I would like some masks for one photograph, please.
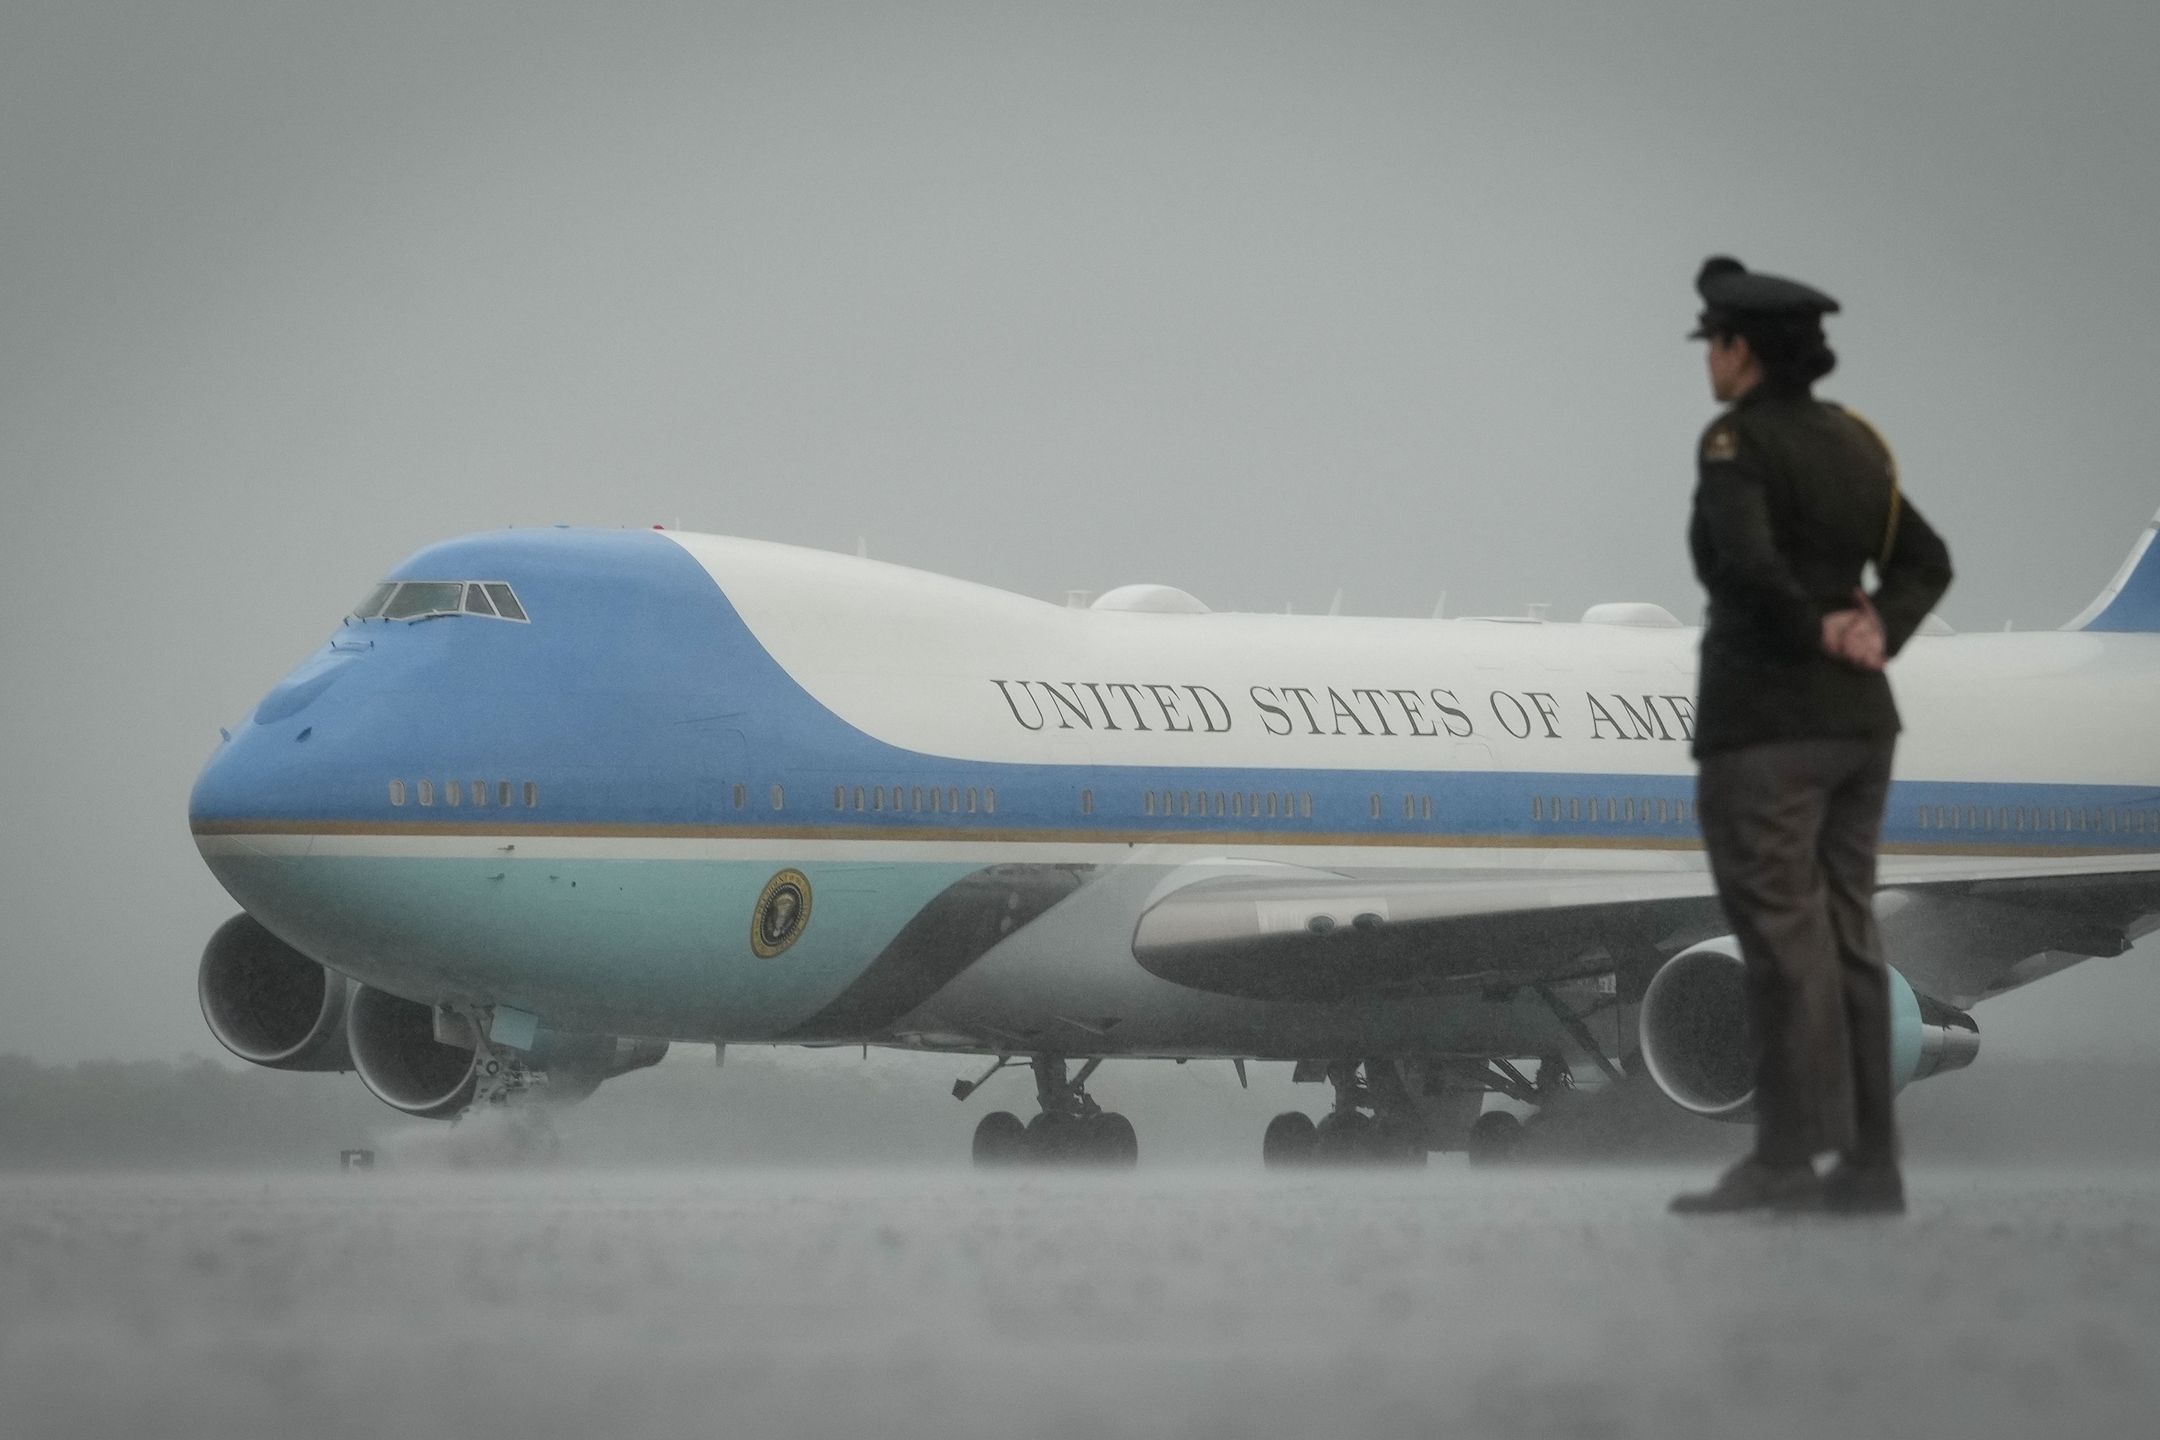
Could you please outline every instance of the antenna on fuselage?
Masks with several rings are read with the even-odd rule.
[[[1331,616],[1340,616],[1344,598],[1344,591],[1339,587],[1335,592],[1327,613]]]
[[[1448,592],[1443,590],[1440,594],[1432,613],[1432,618],[1436,620],[1445,618],[1445,613],[1447,602]]]

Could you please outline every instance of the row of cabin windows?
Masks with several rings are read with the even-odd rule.
[[[997,799],[994,788],[921,786],[835,785],[832,790],[834,811],[941,813],[996,813]]]
[[[538,808],[540,791],[536,782],[446,780],[439,784],[431,779],[421,779],[411,784],[402,779],[392,779],[387,783],[391,806],[402,807],[413,801],[420,807],[431,808],[439,803],[448,807],[471,806],[475,808],[512,808],[521,802],[524,808]],[[732,786],[732,802],[737,811],[747,807],[748,786],[738,783]],[[773,785],[770,792],[771,807],[775,812],[784,809],[784,787]]]
[[[387,783],[391,806],[403,807],[412,799],[421,807],[432,807],[439,803],[448,807],[459,807],[468,803],[475,808],[484,808],[492,804],[498,808],[512,808],[521,801],[524,808],[537,808],[539,797],[537,782],[523,782],[474,780],[469,783],[453,779],[437,783],[430,779],[421,779],[409,787],[404,779],[392,779]]]
[[[1150,816],[1179,817],[1222,817],[1260,819],[1311,819],[1313,814],[1312,796],[1308,793],[1255,792],[1151,791],[1143,793],[1143,813]],[[1083,811],[1092,814],[1092,795],[1083,791]]]
[[[1692,801],[1642,797],[1532,796],[1530,804],[1531,819],[1558,822],[1687,824],[1695,817]]]
[[[1402,796],[1401,819],[1408,821],[1421,820],[1430,821],[1434,814],[1431,795],[1415,795],[1406,793]],[[1382,794],[1370,794],[1369,805],[1370,818],[1377,820],[1385,818],[1386,808]]]
[[[1917,823],[1921,829],[2000,831],[2083,831],[2148,834],[2160,833],[2160,812],[2148,809],[1951,806],[1918,806]]]

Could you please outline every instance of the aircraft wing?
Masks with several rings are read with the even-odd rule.
[[[1176,888],[1141,913],[1132,942],[1135,959],[1154,975],[1205,991],[1257,999],[1321,1002],[1508,988],[1612,973],[1631,997],[1671,954],[1728,930],[1706,873],[1605,871],[1448,871],[1413,877],[1304,871],[1289,876],[1219,875]],[[1878,909],[1888,956],[1921,991],[1962,1006],[2043,977],[2089,956],[2119,954],[2160,915],[2160,878],[2151,856],[2052,857],[2006,863],[1995,857],[1888,856],[1884,860]]]

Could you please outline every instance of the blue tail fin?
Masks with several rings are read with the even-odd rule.
[[[2160,632],[2160,547],[2155,546],[2155,534],[2160,531],[2160,515],[2146,529],[2112,582],[2066,629],[2111,632]]]

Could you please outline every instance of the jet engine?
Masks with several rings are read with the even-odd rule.
[[[421,1118],[454,1118],[473,1102],[485,1066],[502,1062],[478,1043],[478,1035],[458,1016],[439,1017],[434,1008],[364,984],[354,987],[346,1028],[353,1064],[370,1093],[399,1111]],[[604,1080],[657,1063],[668,1051],[667,1041],[541,1030],[519,1058],[546,1078],[535,1098],[558,1104],[586,1099]]]
[[[1639,1009],[1640,1051],[1657,1087],[1682,1108],[1713,1119],[1749,1119],[1754,1085],[1755,1052],[1751,1036],[1744,964],[1736,938],[1727,935],[1698,944],[1670,959],[1650,981]],[[1970,1064],[1980,1045],[1977,1024],[1969,1014],[1920,994],[1894,968],[1888,971],[1892,1026],[1892,1074],[1899,1089],[1909,1082]]]
[[[346,1039],[347,980],[283,942],[248,914],[241,912],[220,926],[204,949],[197,977],[201,1010],[212,1033],[232,1053],[259,1066],[296,1071],[342,1071],[354,1068]]]

